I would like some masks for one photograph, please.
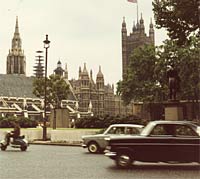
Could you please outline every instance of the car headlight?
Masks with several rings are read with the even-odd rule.
[[[110,137],[106,137],[105,139],[106,141],[110,141]]]

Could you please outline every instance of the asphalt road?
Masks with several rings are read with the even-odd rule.
[[[161,163],[157,164],[143,163],[136,162],[136,163],[132,168],[128,169],[117,169],[113,161],[101,154],[89,154],[86,149],[82,149],[81,147],[57,146],[31,145],[26,152],[22,152],[18,149],[9,148],[5,151],[0,151],[0,178],[3,179],[69,179],[139,179],[195,179],[199,178],[200,174],[200,165],[195,163],[185,164],[173,164],[173,165]]]

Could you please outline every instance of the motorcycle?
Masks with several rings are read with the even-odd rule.
[[[22,152],[23,151],[26,151],[29,145],[27,140],[26,140],[24,135],[22,136],[17,137],[19,138],[12,138],[10,139],[10,143],[7,145],[6,139],[3,139],[0,143],[0,147],[2,151],[4,151],[8,148],[6,147],[9,146],[13,148],[20,148]]]

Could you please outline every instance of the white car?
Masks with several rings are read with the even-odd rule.
[[[88,135],[82,136],[82,147],[84,148],[88,148],[88,151],[91,153],[96,153],[101,152],[106,148],[107,142],[105,139],[105,138],[113,136],[126,135],[139,135],[142,130],[144,126],[143,125],[131,124],[114,124],[112,125],[111,125],[101,134],[92,135]]]

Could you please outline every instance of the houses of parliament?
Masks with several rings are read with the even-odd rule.
[[[62,76],[70,88],[70,93],[67,100],[63,101],[61,106],[68,109],[71,114],[79,112],[80,117],[91,114],[95,116],[103,116],[108,115],[112,116],[123,115],[130,115],[136,113],[132,103],[125,107],[120,97],[114,93],[114,85],[105,84],[104,79],[103,68],[99,65],[99,70],[95,77],[92,70],[88,71],[86,63],[77,69],[78,79],[68,79],[68,75],[67,64],[63,70],[61,61],[58,62],[53,73]],[[25,54],[22,48],[22,41],[19,30],[18,17],[16,20],[14,35],[12,41],[11,48],[9,51],[7,58],[6,74],[0,74],[0,117],[9,114],[17,116],[22,115],[33,118],[38,118],[44,110],[43,99],[39,99],[32,93],[33,89],[33,79],[42,74],[40,72],[45,70],[41,67],[41,62],[37,63],[34,70],[35,72],[35,76],[29,77],[26,76],[26,59]],[[133,28],[129,36],[127,33],[125,18],[123,19],[121,31],[122,43],[122,78],[126,74],[129,63],[129,57],[132,51],[140,45],[149,44],[154,44],[154,30],[152,22],[150,22],[149,29],[149,36],[147,36],[145,32],[144,21],[141,15],[141,19],[135,24],[133,24]],[[40,66],[40,70],[38,70]]]

